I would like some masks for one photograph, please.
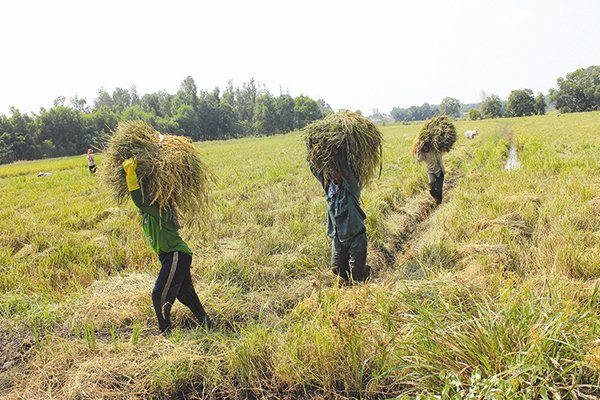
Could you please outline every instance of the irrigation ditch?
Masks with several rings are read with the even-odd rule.
[[[379,272],[392,270],[397,266],[398,260],[407,260],[412,252],[412,244],[416,242],[423,232],[425,224],[437,208],[442,206],[451,200],[452,193],[455,187],[466,174],[459,171],[463,164],[471,155],[465,152],[465,158],[458,158],[454,164],[452,170],[448,172],[444,184],[444,201],[438,206],[427,190],[420,193],[408,199],[404,205],[398,210],[389,214],[386,219],[386,224],[390,233],[388,240],[382,246],[375,248],[375,258],[383,259],[378,265],[382,271],[375,271],[374,279],[378,278]]]
[[[414,245],[421,236],[426,228],[427,222],[438,207],[426,190],[408,199],[398,210],[387,215],[386,224],[390,233],[388,240],[381,246],[374,248],[374,255],[379,271],[375,271],[374,278],[376,281],[379,274],[384,271],[391,271],[397,268],[399,263],[406,264],[413,256]],[[452,170],[447,174],[447,178],[444,184],[444,201],[439,207],[442,207],[451,200],[454,189],[466,174],[460,170],[462,165],[473,156],[463,149],[463,155],[456,157]],[[522,165],[518,157],[518,148],[514,139],[515,134],[513,129],[508,123],[502,127],[502,137],[506,140],[508,153],[505,161],[504,169],[508,171],[519,169]],[[505,249],[491,249],[495,252],[505,252]]]

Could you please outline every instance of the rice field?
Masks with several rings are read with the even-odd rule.
[[[373,280],[354,287],[337,287],[329,270],[330,240],[325,236],[326,207],[322,189],[309,171],[302,133],[197,144],[206,163],[217,179],[201,224],[181,231],[195,253],[191,270],[199,296],[218,327],[210,332],[195,326],[187,309],[178,303],[172,310],[175,330],[169,338],[159,336],[149,294],[160,265],[142,235],[137,213],[130,201],[119,207],[97,177],[89,174],[84,156],[0,165],[0,397],[4,399],[193,399],[346,399],[595,399],[600,395],[600,112],[456,122],[458,140],[444,157],[447,173],[443,205],[436,207],[429,197],[425,167],[412,159],[411,146],[422,125],[383,125],[383,172],[363,192]],[[511,145],[516,148],[520,169],[504,169]],[[481,135],[470,141],[461,133],[477,126]],[[36,177],[39,171],[52,172],[52,176]],[[100,154],[95,158],[101,170],[104,160]]]

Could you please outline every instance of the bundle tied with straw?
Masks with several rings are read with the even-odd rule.
[[[308,162],[317,169],[323,171],[327,175],[346,166],[352,170],[362,185],[366,185],[377,172],[381,173],[382,153],[382,135],[376,126],[369,120],[353,112],[343,111],[328,116],[323,119],[313,122],[304,128]]]
[[[196,147],[188,138],[168,134],[162,135],[150,125],[142,121],[128,121],[119,123],[115,132],[109,137],[104,150],[106,162],[102,174],[103,181],[112,191],[117,200],[121,202],[129,198],[129,194],[122,165],[123,161],[131,157],[137,160],[137,174],[144,196],[154,204],[158,204],[161,209],[169,209],[185,221],[191,220],[196,213],[206,207],[208,186],[214,178],[202,160]]]
[[[427,145],[431,148],[439,152],[448,152],[452,147],[456,140],[457,135],[455,126],[446,115],[441,115],[426,121],[420,132],[413,142],[413,154],[416,154],[419,149],[424,145]]]

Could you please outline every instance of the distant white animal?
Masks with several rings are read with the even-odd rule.
[[[475,130],[471,130],[465,131],[465,137],[468,139],[472,139],[477,135],[479,134],[478,128],[477,127],[473,129]]]

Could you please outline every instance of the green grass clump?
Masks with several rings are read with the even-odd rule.
[[[106,164],[100,170],[104,181],[120,202],[130,197],[121,163],[132,156],[137,160],[137,175],[145,195],[162,208],[171,208],[187,221],[206,205],[208,187],[213,178],[207,167],[202,160],[196,147],[188,138],[172,135],[162,135],[148,124],[142,121],[127,121],[120,123],[115,132],[110,138],[105,149]]]
[[[307,159],[310,164],[327,175],[347,165],[355,174],[362,185],[366,185],[374,175],[379,167],[381,171],[382,153],[382,135],[378,128],[367,119],[353,112],[345,111],[330,115],[307,126],[304,130],[306,135]]]
[[[427,146],[434,149],[439,152],[449,152],[456,140],[457,135],[455,126],[446,115],[442,115],[434,117],[426,122],[421,129],[413,144],[413,154],[416,154],[419,149],[424,146]]]

